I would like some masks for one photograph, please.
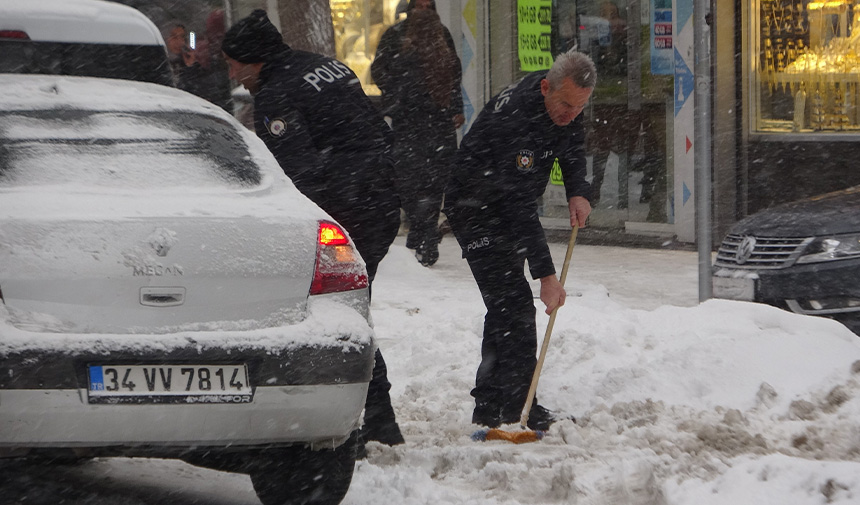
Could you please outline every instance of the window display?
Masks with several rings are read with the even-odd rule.
[[[379,95],[380,91],[371,80],[370,69],[380,38],[385,29],[404,17],[406,2],[398,0],[330,0],[335,42],[336,58],[350,67],[358,76],[366,93],[370,95]]]
[[[860,76],[860,3],[855,0],[758,0],[750,14],[755,56],[753,75],[755,95],[752,109],[754,129],[760,133],[781,132],[835,132],[860,131],[860,115],[857,107]]]

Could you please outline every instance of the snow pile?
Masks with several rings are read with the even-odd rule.
[[[346,504],[385,503],[425,504],[438,503],[516,504],[553,503],[661,505],[688,504],[777,504],[860,503],[860,339],[834,321],[795,315],[768,306],[716,300],[696,306],[696,260],[694,252],[649,251],[640,256],[611,248],[577,247],[568,284],[568,304],[559,312],[538,393],[541,404],[578,420],[557,422],[543,442],[519,446],[503,442],[470,442],[472,399],[469,394],[479,360],[484,309],[476,287],[452,240],[445,239],[440,263],[430,270],[419,266],[405,248],[395,246],[383,262],[374,287],[373,314],[393,385],[394,403],[408,442],[405,447],[390,448],[371,443],[369,460],[359,464]],[[659,269],[637,270],[637,260],[663,264]],[[637,298],[629,286],[646,286],[647,296]],[[538,315],[539,337],[543,336],[548,317]],[[552,245],[558,263],[565,245]],[[598,258],[617,254],[616,262]]]

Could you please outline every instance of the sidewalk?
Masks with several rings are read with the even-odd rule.
[[[631,308],[649,310],[665,305],[687,307],[698,305],[698,258],[696,250],[671,247],[662,247],[654,242],[652,246],[638,245],[625,246],[605,245],[600,236],[589,236],[585,228],[579,232],[571,261],[567,289],[570,296],[576,296],[577,285],[585,283],[603,285],[611,298]],[[449,233],[444,235],[440,248],[440,260],[429,271],[448,276],[471,280],[471,273],[454,236]],[[560,276],[570,232],[547,233],[550,247],[558,275]],[[397,253],[390,252],[388,256],[412,255],[412,251],[405,250],[405,234],[401,234],[395,241],[393,247],[403,247],[405,251]],[[539,281],[532,280],[534,292],[539,293]]]
[[[673,238],[627,233],[623,230],[613,230],[602,228],[589,227],[579,231],[577,240],[582,244],[642,248],[678,250],[693,251],[697,250],[695,244],[680,242]],[[553,241],[567,241],[569,236],[567,230],[545,229],[548,240]]]
[[[589,226],[579,231],[578,236],[579,243],[590,245],[601,245],[625,247],[696,251],[695,244],[676,241],[675,237],[655,236],[628,233],[621,229],[600,228]],[[568,239],[569,228],[548,226],[544,223],[544,228],[548,241],[560,241],[566,243]],[[440,226],[444,236],[454,238],[445,219],[442,219]],[[405,235],[408,229],[402,224],[399,234]]]

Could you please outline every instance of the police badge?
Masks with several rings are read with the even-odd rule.
[[[284,134],[286,129],[286,124],[284,120],[280,118],[277,118],[271,121],[266,117],[264,119],[264,123],[267,129],[271,135],[278,137]]]
[[[534,152],[529,150],[520,150],[516,157],[516,165],[518,170],[523,173],[528,173],[533,170],[534,162]]]

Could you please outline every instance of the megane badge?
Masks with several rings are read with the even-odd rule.
[[[746,263],[752,255],[754,251],[756,243],[755,237],[751,236],[745,236],[737,250],[736,260],[735,260],[737,264],[742,265]]]

